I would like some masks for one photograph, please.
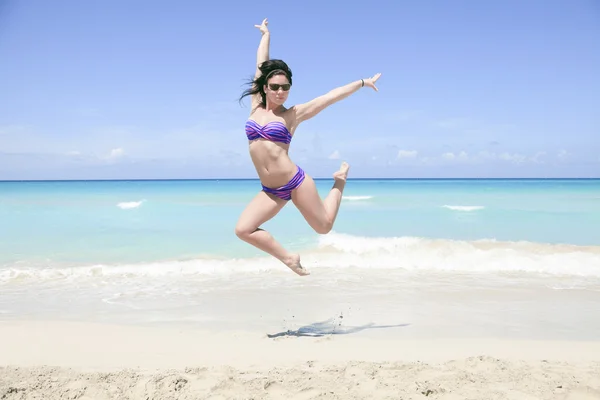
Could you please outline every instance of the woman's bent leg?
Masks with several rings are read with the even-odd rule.
[[[314,181],[310,176],[306,175],[303,183],[293,192],[292,197],[293,202],[311,227],[319,234],[325,234],[330,232],[335,222],[340,206],[349,168],[348,164],[343,162],[339,170],[334,173],[334,184],[331,190],[324,200],[321,199],[316,188]]]
[[[260,228],[260,226],[275,216],[288,202],[284,200],[270,195],[261,190],[256,196],[247,206],[240,216],[235,228],[235,234],[241,239],[278,259],[299,275],[308,275],[308,272],[301,267],[299,255],[290,253],[278,242],[274,239],[270,233]]]

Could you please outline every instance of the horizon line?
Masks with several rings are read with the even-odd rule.
[[[104,179],[84,179],[80,178],[78,179],[0,179],[0,183],[15,182],[116,182],[139,181],[260,181],[260,178],[126,178]],[[600,180],[600,177],[450,177],[421,177],[408,178],[392,177],[374,177],[352,178],[347,178],[347,181],[385,180],[405,180],[409,181],[424,180],[517,180]],[[316,181],[333,180],[333,178],[312,178]]]

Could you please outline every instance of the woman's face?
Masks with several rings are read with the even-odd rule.
[[[270,78],[267,84],[264,89],[267,97],[268,101],[275,104],[280,105],[284,104],[288,97],[291,86],[286,76],[282,74],[276,75]]]

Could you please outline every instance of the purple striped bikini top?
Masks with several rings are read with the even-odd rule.
[[[275,142],[281,142],[288,144],[291,142],[292,136],[285,125],[279,121],[272,121],[262,126],[252,119],[248,119],[245,126],[245,130],[248,140],[253,140],[263,138],[263,139]]]

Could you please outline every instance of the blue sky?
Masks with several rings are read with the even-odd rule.
[[[237,101],[246,79],[252,75],[260,33],[254,26],[267,16],[271,33],[271,57],[285,59],[293,71],[294,84],[287,105],[307,101],[336,87],[381,72],[378,93],[365,88],[321,113],[297,129],[289,155],[312,176],[330,178],[342,159],[352,164],[351,177],[600,177],[600,3],[594,0],[387,1],[374,3],[251,1],[206,2],[194,1],[89,0],[31,1],[1,0],[0,9],[0,179],[53,179],[256,178],[249,156],[243,127],[249,111],[248,100],[241,107]]]

